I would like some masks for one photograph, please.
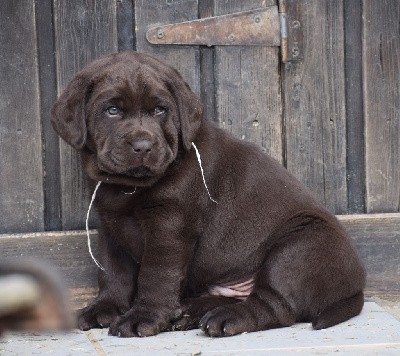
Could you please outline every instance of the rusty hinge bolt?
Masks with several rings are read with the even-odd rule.
[[[296,20],[294,20],[293,22],[292,20],[291,26],[293,30],[299,30],[301,26],[300,21]],[[296,58],[300,55],[300,49],[296,46],[292,48],[291,52],[293,57]]]
[[[303,53],[302,54],[303,39],[302,28],[300,20],[301,16],[301,1],[293,0],[279,0],[279,9],[278,7],[280,21],[281,43],[281,56],[284,63],[294,60],[294,61],[302,59]]]
[[[157,38],[160,39],[160,40],[165,38],[165,34],[162,30],[158,30],[157,33]]]

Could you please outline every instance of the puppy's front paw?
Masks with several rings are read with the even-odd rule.
[[[84,308],[79,310],[78,313],[77,323],[78,328],[84,331],[94,328],[103,328],[107,327],[119,317],[128,308],[121,308],[110,302],[96,300]]]
[[[162,311],[162,309],[152,308],[145,308],[137,306],[131,309],[112,323],[109,330],[109,335],[124,337],[132,337],[136,336],[143,337],[155,335],[167,329],[170,324],[171,315]]]

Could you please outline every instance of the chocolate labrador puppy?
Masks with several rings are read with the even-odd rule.
[[[97,298],[79,313],[79,327],[84,330],[110,326],[109,334],[126,337],[154,335],[165,330],[187,329],[199,327],[209,336],[224,336],[291,325],[297,322],[311,322],[315,329],[327,328],[359,314],[363,305],[364,269],[346,233],[336,219],[283,167],[252,144],[238,140],[202,117],[202,104],[175,69],[146,54],[126,52],[106,56],[95,61],[78,73],[68,85],[52,109],[52,122],[55,129],[65,141],[81,152],[83,167],[93,187],[96,182],[101,182],[95,201],[99,217],[99,258],[104,270],[99,271],[99,293]]]

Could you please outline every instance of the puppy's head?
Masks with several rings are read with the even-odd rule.
[[[95,179],[133,185],[146,185],[161,177],[180,151],[189,151],[200,126],[202,118],[202,108],[198,99],[176,70],[148,55],[142,53],[124,52],[103,57],[93,62],[77,74],[68,85],[52,108],[52,124],[57,133],[68,143],[75,148],[90,153],[89,175]]]

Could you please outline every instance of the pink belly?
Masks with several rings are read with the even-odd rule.
[[[222,296],[234,298],[244,300],[249,296],[252,291],[254,287],[255,281],[254,277],[249,279],[242,282],[233,284],[225,285],[212,285],[208,287],[208,291],[210,295],[217,296]]]

